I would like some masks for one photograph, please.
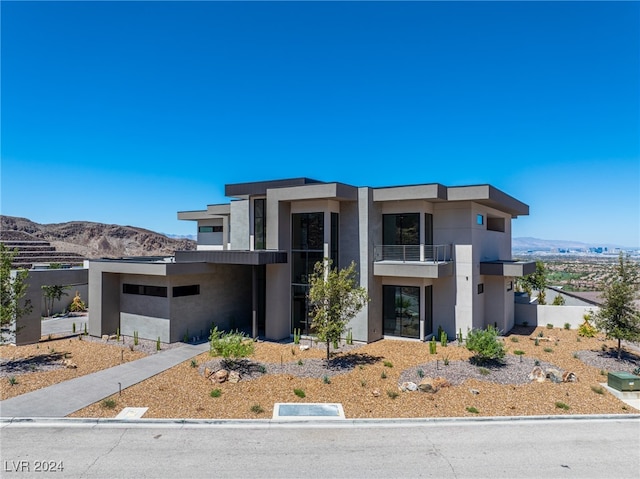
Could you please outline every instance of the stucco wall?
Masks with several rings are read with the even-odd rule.
[[[522,324],[526,321],[529,326],[545,326],[551,324],[557,328],[563,328],[565,323],[569,323],[572,330],[578,328],[584,321],[584,315],[598,311],[600,309],[595,306],[558,306],[516,303],[515,306],[515,320],[516,324]]]

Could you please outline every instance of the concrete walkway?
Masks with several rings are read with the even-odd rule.
[[[9,399],[0,402],[0,417],[5,418],[28,417],[63,417],[112,395],[119,392],[120,388],[124,389],[162,372],[180,363],[190,359],[209,349],[209,344],[207,342],[197,345],[185,345],[149,356],[101,371],[83,376]]]

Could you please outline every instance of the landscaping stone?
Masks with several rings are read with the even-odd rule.
[[[413,382],[407,381],[408,382],[403,382],[399,387],[399,389],[403,392],[409,392],[416,391],[418,388],[417,384]]]

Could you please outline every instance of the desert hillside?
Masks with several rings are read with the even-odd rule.
[[[1,215],[0,240],[7,241],[47,241],[58,251],[76,253],[86,258],[138,256],[172,255],[175,250],[193,250],[196,246],[195,241],[187,239],[173,239],[159,233],[137,227],[81,221],[77,221],[55,224],[40,224],[24,218]]]

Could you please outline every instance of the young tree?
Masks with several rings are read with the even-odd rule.
[[[640,277],[640,263],[631,261],[628,255],[626,257],[620,252],[618,264],[612,276],[605,280],[602,293],[603,303],[600,309],[595,315],[595,325],[606,334],[607,338],[617,339],[617,358],[621,357],[621,340],[636,341],[640,338],[640,314],[634,302],[638,289]]]
[[[17,254],[17,250],[10,251],[3,243],[0,243],[0,275],[1,291],[0,325],[3,329],[11,327],[17,319],[31,312],[32,306],[29,300],[23,301],[27,288],[26,279],[28,275],[27,271],[23,269],[19,270],[12,276],[11,267],[13,260]],[[4,338],[0,336],[0,343]]]
[[[348,323],[365,305],[369,299],[366,289],[357,285],[356,270],[356,265],[353,261],[347,269],[331,268],[332,262],[326,258],[321,262],[317,262],[314,267],[314,271],[310,279],[309,302],[311,309],[312,319],[311,326],[315,331],[319,340],[325,342],[327,346],[327,365],[330,359],[330,343],[338,340],[345,331]]]
[[[59,301],[63,296],[69,296],[65,291],[69,286],[55,285],[42,285],[43,294],[45,299],[45,306],[47,310],[47,317],[51,316],[51,312],[53,308],[55,301]]]
[[[546,296],[545,292],[547,285],[546,274],[547,276],[546,267],[542,261],[536,261],[536,271],[519,279],[519,283],[524,290],[531,296],[532,290],[536,290],[538,293],[538,304],[542,305],[546,304]]]

